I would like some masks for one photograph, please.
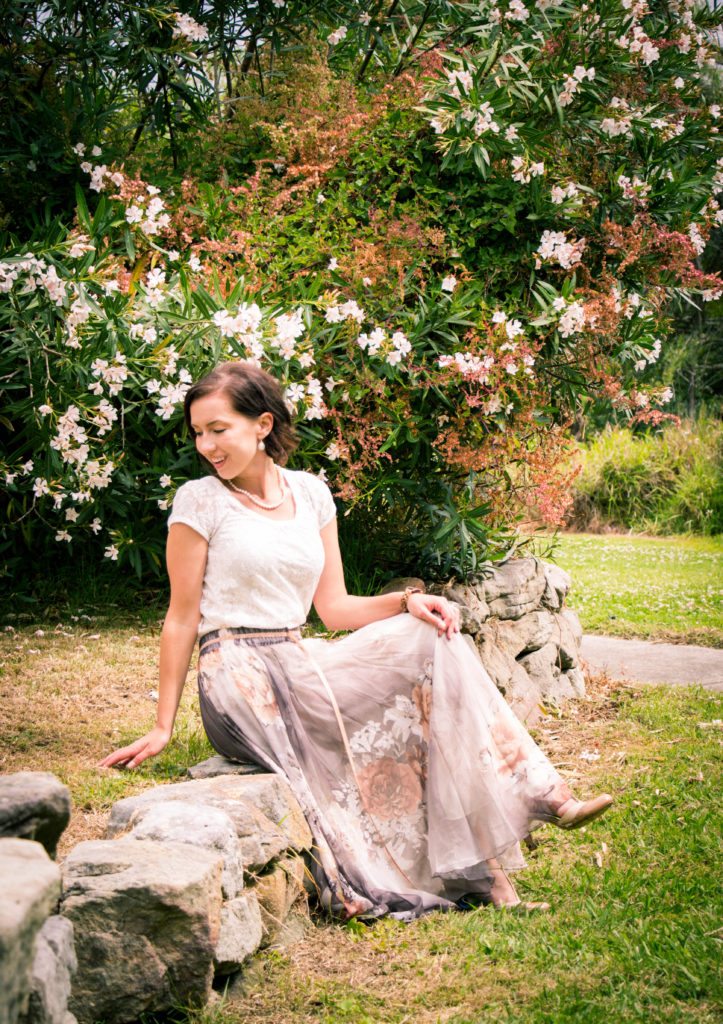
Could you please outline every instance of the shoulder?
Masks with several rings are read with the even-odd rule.
[[[318,501],[333,500],[330,489],[324,481],[316,475],[307,471],[299,470],[290,470],[284,467],[284,472],[290,479],[293,487],[294,482],[307,493],[312,500]]]
[[[207,476],[202,478],[194,480],[190,480],[180,486],[175,493],[173,500],[173,504],[180,503],[189,499],[194,501],[212,498],[216,496],[218,492],[218,484],[216,478],[211,476]]]
[[[300,470],[290,470],[285,467],[283,471],[289,479],[293,488],[294,484],[305,493],[317,514],[320,528],[324,526],[334,515],[336,511],[334,500],[328,485],[319,477],[312,473]]]
[[[219,498],[222,493],[215,478],[209,476],[200,479],[188,481],[179,487],[173,499],[168,520],[169,527],[174,523],[185,523],[193,528],[208,540],[213,532],[218,518]]]

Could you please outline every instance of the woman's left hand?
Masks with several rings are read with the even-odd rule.
[[[444,597],[422,593],[413,593],[408,597],[407,606],[408,612],[418,618],[435,626],[439,635],[446,634],[448,640],[460,630],[460,618],[458,606]]]

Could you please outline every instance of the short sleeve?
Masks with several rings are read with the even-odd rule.
[[[203,481],[189,481],[179,488],[173,500],[171,513],[168,519],[168,528],[175,523],[182,523],[189,526],[202,536],[208,542],[213,531],[214,519],[213,503],[208,494],[202,486]]]
[[[306,489],[317,517],[319,529],[323,529],[336,515],[336,506],[330,489],[320,478],[310,473],[303,473]]]

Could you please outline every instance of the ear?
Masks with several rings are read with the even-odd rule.
[[[274,424],[274,419],[272,414],[268,412],[264,412],[258,417],[257,424],[261,428],[260,439],[264,438],[272,431]]]

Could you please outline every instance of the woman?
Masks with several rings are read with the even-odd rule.
[[[101,765],[133,768],[168,744],[195,641],[200,635],[199,694],[204,727],[215,749],[229,758],[253,760],[286,777],[306,816],[314,836],[313,869],[322,904],[337,914],[412,918],[428,910],[480,902],[525,909],[548,909],[548,904],[522,904],[504,870],[524,866],[519,841],[544,820],[571,829],[601,814],[613,802],[608,795],[580,804],[509,708],[460,633],[455,606],[443,598],[412,589],[370,597],[351,596],[346,592],[332,494],[317,476],[282,468],[295,445],[289,412],[274,378],[248,363],[225,363],[190,388],[185,401],[185,419],[212,474],[179,487],[170,517],[167,556],[172,598],[162,631],[157,724],[146,736],[106,757]],[[312,602],[327,629],[354,631],[339,641],[301,640],[300,631]]]

